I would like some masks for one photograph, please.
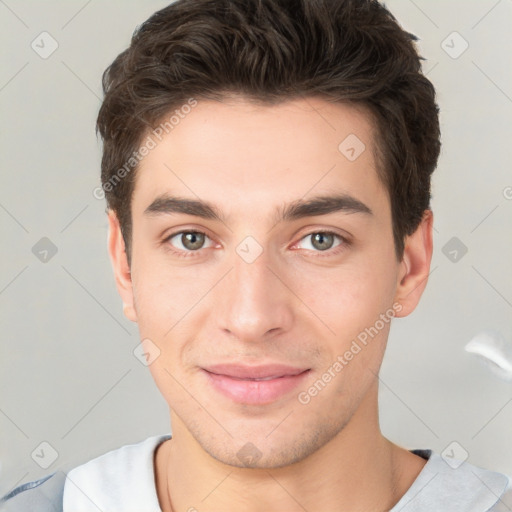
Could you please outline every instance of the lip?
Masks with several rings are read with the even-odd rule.
[[[211,386],[218,392],[238,403],[257,405],[263,405],[268,404],[289,393],[298,386],[309,372],[310,368],[300,368],[277,364],[258,366],[249,366],[230,364],[223,364],[202,368]]]

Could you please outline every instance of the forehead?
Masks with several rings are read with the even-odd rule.
[[[242,212],[251,208],[269,209],[281,203],[324,193],[345,193],[367,203],[372,195],[374,200],[387,195],[376,169],[374,128],[369,111],[358,105],[331,103],[319,98],[305,98],[272,105],[257,104],[243,98],[237,97],[219,101],[201,100],[179,117],[175,115],[173,124],[163,121],[158,133],[148,132],[155,145],[141,161],[138,171],[133,200],[133,210],[143,211],[153,199],[166,191],[182,197],[201,198],[222,206],[222,210]]]

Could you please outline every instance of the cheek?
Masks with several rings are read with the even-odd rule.
[[[201,299],[204,294],[211,286],[211,280],[201,279],[193,268],[174,268],[163,265],[157,261],[151,261],[148,257],[140,265],[140,261],[134,262],[132,274],[133,290],[139,328],[141,335],[152,336],[163,340],[172,334],[172,330]]]
[[[319,325],[324,324],[339,341],[348,340],[355,336],[362,330],[371,325],[392,305],[396,283],[394,277],[397,268],[392,263],[384,264],[383,260],[379,261],[366,260],[329,269],[318,269],[301,272],[301,278],[297,284],[297,294],[312,313],[312,318],[316,317]]]
[[[201,277],[193,267],[185,268],[176,268],[160,265],[155,261],[146,260],[144,264],[134,260],[132,275],[135,303],[137,313],[139,334],[141,340],[149,339],[158,357],[149,367],[157,385],[165,396],[175,396],[183,391],[173,377],[181,382],[185,373],[190,370],[186,363],[188,359],[188,351],[196,349],[197,327],[203,324],[204,316],[197,316],[203,303],[202,300],[214,282],[211,278]]]

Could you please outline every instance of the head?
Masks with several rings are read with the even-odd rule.
[[[102,183],[107,201],[111,231],[109,248],[126,316],[138,323],[141,336],[158,356],[149,367],[174,416],[173,422],[215,458],[234,465],[242,464],[236,453],[249,442],[258,447],[262,467],[279,466],[305,458],[340,433],[371,395],[375,399],[375,376],[381,364],[391,318],[412,312],[425,286],[431,255],[430,179],[440,151],[438,111],[433,86],[423,75],[413,36],[402,29],[385,7],[373,0],[179,0],[152,16],[135,31],[131,44],[105,71],[103,82],[105,97],[96,124],[103,140]],[[256,403],[223,395],[205,368],[232,362],[250,367],[279,363],[305,371],[294,390]],[[295,421],[268,434],[285,415],[293,413]],[[344,364],[337,357],[349,351],[354,355]],[[327,372],[332,376],[323,388],[319,382]],[[320,390],[304,393],[315,384]]]

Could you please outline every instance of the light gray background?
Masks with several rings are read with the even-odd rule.
[[[102,71],[128,43],[133,29],[167,1],[28,1],[0,0],[2,63],[0,71],[0,106],[2,119],[0,213],[2,247],[0,279],[1,342],[0,453],[0,495],[17,485],[61,468],[69,468],[109,450],[170,430],[167,407],[148,371],[132,353],[138,342],[137,328],[123,317],[106,251],[107,227],[104,202],[94,198],[92,192],[99,184],[100,147],[93,129],[101,97],[100,80]],[[512,474],[512,383],[498,379],[480,362],[463,351],[464,345],[484,328],[496,328],[508,341],[512,341],[512,201],[505,196],[512,183],[512,59],[512,0],[394,0],[386,3],[406,29],[418,35],[427,73],[439,92],[444,148],[434,180],[435,250],[430,281],[421,304],[412,317],[395,321],[381,375],[381,424],[384,435],[408,448],[431,448],[440,453],[455,440],[468,452],[470,463]],[[30,46],[43,30],[49,32],[59,45],[54,54],[43,60]],[[33,246],[44,236],[55,244],[59,252],[44,264],[32,253]],[[468,247],[467,254],[454,263],[446,257],[441,248],[454,236]],[[462,55],[454,59],[441,47],[443,41],[456,53],[464,42],[449,35],[456,30],[470,45]],[[41,442],[48,442],[59,456],[46,470],[36,464],[50,460],[52,450]]]

